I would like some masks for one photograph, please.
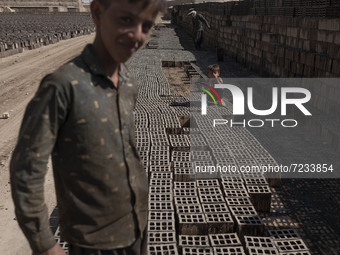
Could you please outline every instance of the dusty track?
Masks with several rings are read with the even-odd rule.
[[[94,38],[94,34],[64,41],[20,54],[0,59],[0,117],[4,111],[10,113],[10,119],[0,119],[0,220],[0,250],[2,255],[12,255],[16,254],[21,255],[31,254],[28,244],[19,228],[15,219],[14,210],[10,192],[9,179],[9,159],[15,145],[24,111],[27,104],[34,94],[42,77],[51,72],[61,65],[80,53],[85,45],[92,42]],[[48,171],[45,184],[45,192],[46,202],[49,208],[50,212],[54,209],[55,201],[53,178],[51,171]]]

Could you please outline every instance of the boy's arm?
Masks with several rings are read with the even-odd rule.
[[[201,21],[203,21],[208,28],[210,28],[210,26],[208,22],[204,17],[205,16],[203,16],[199,14],[199,19],[200,17]]]
[[[53,235],[50,229],[48,210],[44,200],[44,178],[47,171],[47,163],[55,143],[59,127],[65,118],[67,111],[67,102],[66,97],[60,88],[58,89],[57,85],[49,83],[48,79],[44,79],[38,91],[27,107],[19,134],[18,142],[12,156],[10,167],[10,178],[11,182],[12,196],[15,206],[15,211],[18,222],[21,228],[29,242],[33,251],[38,254],[52,248],[56,243]]]

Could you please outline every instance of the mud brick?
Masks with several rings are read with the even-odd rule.
[[[205,219],[204,214],[178,214],[178,230],[181,235],[193,235],[206,234],[207,228],[207,224]]]
[[[218,187],[200,187],[199,189],[198,187],[198,192],[200,196],[203,195],[222,195],[222,192],[220,188]]]
[[[191,154],[191,160],[196,161],[211,161],[212,159],[212,155],[211,157],[210,151],[192,151]]]
[[[271,204],[271,191],[268,185],[248,185],[247,188],[250,199],[256,210],[260,212],[270,212]]]
[[[182,255],[213,255],[213,253],[212,248],[208,247],[183,247],[182,250]]]
[[[233,232],[234,226],[234,222],[231,217],[230,213],[207,213],[209,214],[205,214],[206,221],[208,225],[208,233],[210,234],[225,233],[229,233]]]
[[[297,47],[306,51],[310,51],[310,41],[308,40],[303,39],[299,39],[297,43]]]
[[[150,255],[165,255],[163,254],[172,255],[178,255],[177,245],[175,244],[151,244],[147,245],[147,254]]]
[[[202,208],[200,204],[177,204],[176,206],[176,210],[177,214],[199,214],[203,213],[203,212]]]
[[[305,244],[302,239],[294,239],[286,240],[280,239],[282,240],[274,240],[274,242],[280,253],[296,252],[301,251],[307,251],[309,250],[307,246]]]
[[[171,156],[171,160],[174,161],[174,158],[188,158],[190,161],[190,154],[191,156],[190,152],[182,151],[173,151]]]
[[[278,229],[276,230],[268,230],[270,236],[276,239],[297,239],[301,238],[301,237],[297,231],[296,229]]]
[[[328,57],[324,55],[316,55],[315,63],[315,67],[319,69],[324,70],[330,72],[331,70],[331,65],[332,63]]]
[[[244,184],[240,182],[235,182],[225,181],[223,178],[222,180],[222,185],[224,190],[244,190],[246,189]]]
[[[168,201],[172,201],[173,199],[172,194],[170,193],[150,193],[149,196],[149,201],[156,202]]]
[[[272,255],[281,255],[276,248],[262,248],[250,247],[246,249],[249,255],[261,255],[265,254]]]
[[[209,179],[207,180],[198,180],[196,181],[197,185],[198,188],[203,187],[219,187],[220,185],[218,179]]]
[[[257,215],[257,214],[256,210],[254,206],[230,206],[229,208],[231,213],[235,216],[240,215],[246,216],[249,215]]]
[[[150,160],[150,165],[162,165],[166,166],[170,165],[170,164],[169,160]]]
[[[232,206],[252,206],[252,205],[251,201],[249,197],[226,197],[226,202],[229,207]]]
[[[242,174],[245,180],[246,179],[250,178],[255,179],[259,179],[264,178],[264,175],[260,172],[243,172]]]
[[[315,51],[318,53],[328,55],[328,49],[330,44],[327,42],[316,42],[315,45]],[[316,63],[316,60],[315,61]]]
[[[198,197],[175,197],[175,205],[193,204],[200,204],[199,199]]]
[[[178,182],[184,182],[189,181],[195,179],[195,173],[194,169],[180,168],[176,168],[174,169],[174,173],[175,175],[174,180]]]
[[[231,247],[213,247],[214,255],[246,255],[246,254],[242,246],[235,246]]]
[[[209,237],[212,247],[219,247],[235,246],[241,246],[241,243],[236,233],[225,233],[223,234],[209,234]]]
[[[314,66],[315,62],[315,58],[316,54],[312,53],[308,53],[307,55],[306,53],[306,60],[305,64],[308,66],[312,66],[310,67]]]
[[[189,182],[174,182],[174,188],[177,189],[196,189],[196,183],[195,181],[191,181]]]
[[[226,198],[231,197],[249,197],[249,195],[246,189],[241,189],[237,190],[224,190],[224,193]]]
[[[212,213],[229,213],[229,210],[226,204],[227,203],[217,203],[215,204],[202,204],[203,211],[205,214]]]
[[[334,44],[335,44],[339,45],[340,43],[340,37],[339,33],[336,33],[334,36]]]
[[[172,211],[174,210],[173,203],[171,202],[157,202],[149,201],[149,210],[152,211],[162,211],[160,210],[167,211]]]
[[[174,214],[174,212],[170,211],[149,211],[148,216],[148,220],[155,221],[173,221],[175,219]]]
[[[174,220],[168,221],[153,221],[149,220],[148,223],[148,232],[166,232],[175,231],[175,222]]]
[[[170,159],[168,154],[159,154],[155,155],[152,153],[151,152],[149,159],[150,157],[150,161],[169,161]]]
[[[163,193],[167,193],[171,194],[173,193],[172,188],[172,186],[150,186],[149,189],[149,193],[154,193],[158,194]]]
[[[172,184],[173,180],[171,179],[150,179],[150,184],[148,185],[153,186],[163,186],[161,187],[168,186],[172,186]]]
[[[151,179],[171,179],[169,180],[173,179],[173,174],[168,172],[152,172],[150,176],[151,176]]]
[[[150,244],[160,244],[158,243],[166,244],[171,243],[176,244],[176,232],[174,231],[171,231],[167,232],[148,232],[147,235],[147,243]]]
[[[160,146],[154,145],[156,146],[151,146],[151,153],[158,153],[165,154],[169,153],[169,146]]]
[[[191,155],[192,157],[195,156],[201,156],[210,157],[211,155],[210,151],[191,151]]]
[[[304,65],[304,71],[303,76],[307,78],[310,77],[312,77],[313,76],[314,68],[306,65]]]
[[[339,74],[340,66],[340,60],[333,60],[332,68],[331,72],[335,74]]]
[[[202,204],[205,203],[203,204],[212,203],[221,203],[225,202],[224,198],[222,194],[221,192],[221,194],[211,195],[200,195],[199,197]]]
[[[276,251],[276,247],[274,241],[273,241],[274,239],[270,237],[266,237],[250,236],[244,236],[244,237],[246,248],[251,248],[249,247],[258,248],[275,249]],[[273,253],[268,253],[271,254]],[[264,254],[266,254],[265,252]]]
[[[243,183],[243,179],[241,173],[238,174],[240,175],[224,173],[222,174],[221,175],[221,180],[222,184],[225,183]]]
[[[197,190],[195,189],[174,189],[174,196],[177,197],[197,197]]]
[[[179,235],[179,238],[178,245],[184,247],[193,247],[191,246],[198,247],[210,247],[208,235]]]
[[[312,254],[308,251],[300,251],[296,252],[289,252],[285,253],[287,252],[281,253],[279,254],[282,255],[310,255]]]
[[[182,161],[176,161],[174,162],[173,163],[173,167],[176,168],[180,168],[193,169],[193,165],[192,162]]]
[[[340,26],[339,21],[338,19],[319,19],[318,22],[318,29],[321,30],[335,31],[339,31],[340,30]]]
[[[244,178],[244,179],[246,186],[251,185],[268,185],[268,184],[265,178],[263,177],[251,177],[249,178]]]
[[[264,229],[264,225],[261,219],[258,215],[248,215],[250,216],[235,215],[235,220],[237,233],[241,240],[242,241],[244,237],[249,235],[254,236],[259,236],[263,235]]]

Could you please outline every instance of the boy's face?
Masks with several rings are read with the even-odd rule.
[[[208,77],[211,78],[215,78],[219,77],[219,71],[215,70],[209,70],[208,73]]]
[[[143,1],[135,3],[131,3],[127,0],[113,0],[111,4],[106,8],[98,3],[92,12],[92,15],[96,15],[96,10],[98,15],[94,19],[97,29],[97,35],[106,49],[107,52],[115,63],[120,63],[127,61],[131,56],[135,52],[141,47],[147,38],[150,31],[158,14],[157,10],[154,6],[150,5],[143,9]]]

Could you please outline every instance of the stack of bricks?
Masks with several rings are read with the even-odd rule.
[[[91,19],[88,15],[78,14],[60,14],[52,16],[46,14],[6,13],[2,13],[0,23],[1,28],[0,35],[0,57],[5,57],[22,52],[26,49],[30,50],[38,48],[42,46],[59,42],[59,41],[86,34],[93,32],[95,28]]]
[[[218,179],[208,179],[204,180],[197,180],[197,185],[200,201],[202,205],[204,215],[206,219],[208,227],[208,234],[227,233],[233,232],[234,226],[234,222],[232,218],[224,198]]]
[[[340,37],[338,32],[340,24],[339,19],[312,18],[305,17],[263,16],[254,16],[248,15],[242,16],[234,15],[230,16],[226,15],[222,15],[207,11],[208,7],[204,9],[204,5],[200,5],[201,9],[200,13],[207,18],[213,28],[212,30],[206,29],[204,33],[205,43],[212,48],[223,48],[228,55],[251,68],[265,75],[285,77],[336,77],[340,75],[340,60],[339,51]],[[191,18],[186,16],[187,8],[181,8],[181,16],[184,17],[180,24],[190,29],[192,29]]]
[[[149,193],[148,206],[149,210],[147,231],[148,254],[161,254],[166,251],[170,254],[177,255],[176,233],[175,222],[175,214],[173,204],[173,174],[170,169],[169,165],[162,163],[166,160],[169,161],[167,147],[158,147],[154,146],[151,150],[150,162],[151,161],[149,176],[150,177],[149,184]]]
[[[182,255],[194,255],[192,254],[201,255],[208,255],[212,254],[212,249],[210,246],[209,239],[207,235],[179,235],[179,245],[181,252],[182,250]]]
[[[269,234],[278,250],[280,255],[295,254],[306,255],[310,255],[309,249],[301,238],[296,229],[278,229],[276,230],[269,230]]]
[[[264,225],[262,221],[254,207],[252,203],[243,181],[242,177],[222,177],[222,184],[224,191],[226,197],[225,198],[232,215],[235,220],[236,227],[236,231],[239,237],[243,240],[244,236],[249,235],[262,235],[264,231]]]
[[[273,238],[269,237],[263,237],[249,236],[245,236],[245,243],[246,249],[249,255],[257,255],[264,254],[275,255],[279,255],[279,252],[273,240]]]
[[[174,199],[177,215],[176,213],[177,219],[178,233],[182,235],[196,235],[205,234],[207,229],[207,225],[202,209],[197,192],[196,182],[175,182],[175,195]]]

